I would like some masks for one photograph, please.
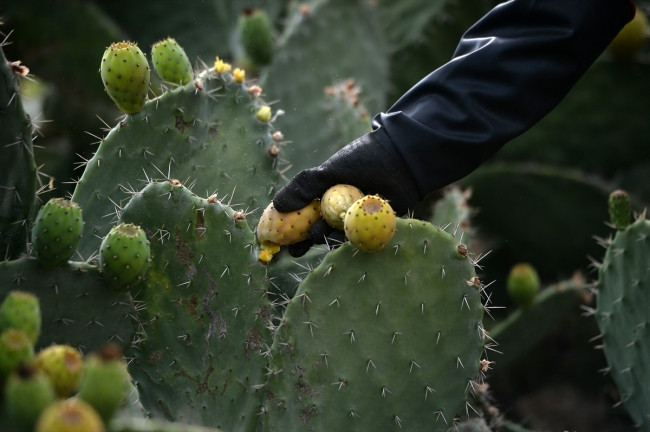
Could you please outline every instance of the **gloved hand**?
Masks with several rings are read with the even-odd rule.
[[[348,184],[358,187],[364,194],[378,194],[388,201],[398,215],[406,214],[421,198],[412,176],[398,155],[389,153],[374,136],[373,131],[358,138],[340,150],[319,166],[301,171],[277,193],[273,200],[274,206],[279,212],[290,212],[306,206],[316,198],[320,198],[327,189],[336,184]],[[303,255],[315,243],[328,243],[332,246],[345,240],[342,232],[332,229],[323,219],[314,225],[310,231],[310,239],[289,246],[288,250],[293,257]]]

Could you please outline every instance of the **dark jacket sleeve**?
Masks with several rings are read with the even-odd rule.
[[[373,136],[395,157],[401,158],[413,175],[421,196],[455,181],[470,173],[506,143],[526,131],[556,106],[634,14],[634,6],[628,0],[511,0],[497,6],[467,31],[462,38],[451,60],[427,76],[405,94],[386,112],[375,116]]]

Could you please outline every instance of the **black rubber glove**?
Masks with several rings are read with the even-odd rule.
[[[390,153],[375,139],[372,132],[358,138],[337,152],[320,166],[302,171],[277,193],[273,201],[275,208],[281,212],[293,211],[306,206],[316,198],[320,198],[327,189],[336,184],[350,184],[356,186],[365,194],[378,194],[389,202],[398,215],[406,214],[410,207],[422,198],[418,193],[414,179],[398,156]],[[313,244],[327,243],[331,248],[344,241],[344,235],[327,224],[324,220],[320,220],[310,229],[310,239],[287,247],[291,256],[300,256],[307,252]]]
[[[533,126],[557,105],[634,14],[633,2],[625,0],[600,0],[578,1],[556,0],[510,0],[497,6],[465,33],[452,59],[426,77],[401,97],[391,109],[375,117],[373,124],[375,130],[350,144],[320,166],[301,172],[275,196],[274,205],[280,211],[291,211],[303,207],[335,183],[348,183],[356,186],[366,193],[377,193],[390,201],[397,213],[402,214],[427,194],[456,181],[470,173],[508,142]],[[314,226],[313,236],[303,244],[294,246],[292,254],[304,253],[312,241],[323,242],[328,234]]]

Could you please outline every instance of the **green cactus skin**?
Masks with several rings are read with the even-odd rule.
[[[42,322],[41,332],[36,348],[49,346],[53,343],[65,343],[89,351],[97,349],[107,342],[112,341],[124,347],[132,341],[136,328],[137,307],[128,293],[120,293],[110,290],[101,276],[97,267],[86,263],[69,262],[49,271],[44,272],[40,263],[34,258],[23,258],[15,260],[0,262],[0,302],[13,290],[25,291],[38,296],[41,306]]]
[[[471,241],[474,234],[471,223],[472,209],[469,203],[472,193],[471,189],[463,189],[456,185],[452,185],[444,190],[442,196],[433,202],[432,207],[432,214],[429,220],[433,225],[440,227],[451,233],[461,242],[471,249],[472,247]]]
[[[8,62],[0,46],[0,104],[3,108],[0,112],[0,177],[0,250],[3,258],[16,258],[24,251],[28,236],[29,221],[33,216],[36,204],[37,171],[34,159],[32,139],[33,128],[29,118],[25,113],[18,90],[19,86],[19,74],[12,67],[12,63]]]
[[[122,360],[121,351],[117,346],[111,344],[103,348],[101,352],[88,355],[84,360],[84,369],[79,388],[78,397],[86,402],[94,408],[106,424],[112,419],[127,395],[129,377],[126,365]]]
[[[112,44],[105,50],[101,60],[100,73],[106,92],[120,110],[127,114],[135,114],[140,112],[144,106],[149,89],[150,81],[150,67],[144,54],[137,45],[131,42],[126,41]]]
[[[271,63],[275,49],[274,34],[274,29],[267,13],[263,10],[246,8],[243,14],[239,19],[238,28],[239,39],[247,58],[252,64],[254,68],[259,68],[267,65]]]
[[[17,432],[33,432],[35,424],[40,414],[45,408],[56,400],[56,396],[49,378],[44,374],[36,370],[32,367],[23,365],[10,375],[7,381],[4,394],[7,414],[11,427],[11,430]]]
[[[34,432],[104,432],[106,429],[101,419],[92,407],[83,401],[77,398],[71,398],[58,401],[50,405],[41,413],[35,427]]]
[[[15,290],[8,293],[0,305],[0,332],[12,328],[20,329],[25,332],[34,346],[37,342],[41,328],[41,313],[39,299],[31,293]]]
[[[113,289],[124,290],[130,290],[141,282],[149,266],[151,253],[149,242],[144,231],[138,226],[131,224],[119,224],[114,226],[103,240],[100,247],[99,266],[107,282]]]
[[[151,54],[152,63],[156,72],[163,80],[174,84],[183,85],[187,84],[193,80],[193,73],[191,64],[184,49],[172,37],[159,41],[152,45]]]
[[[39,370],[46,374],[49,378],[53,386],[55,392],[59,398],[66,398],[72,395],[78,389],[83,371],[84,365],[82,354],[75,348],[71,346],[62,344],[54,344],[39,351],[36,357],[34,365]]]
[[[632,219],[632,208],[629,195],[626,191],[618,189],[612,192],[608,198],[608,208],[611,224],[618,230],[623,230],[629,225]]]
[[[32,229],[32,245],[34,254],[44,267],[51,269],[69,260],[75,252],[80,241],[83,230],[83,225],[82,211],[78,204],[63,198],[53,198],[48,201],[39,211]]]
[[[321,264],[304,279],[288,306],[274,338],[266,388],[267,394],[264,417],[266,430],[299,430],[322,431],[345,430],[375,430],[442,431],[447,429],[466,408],[466,399],[479,372],[480,355],[483,350],[485,334],[482,325],[481,285],[475,275],[473,264],[456,239],[426,222],[399,218],[397,232],[387,247],[376,254],[359,253],[348,243],[326,255]]]
[[[130,198],[147,182],[173,178],[180,179],[198,193],[209,195],[216,193],[222,200],[235,204],[247,212],[262,208],[274,195],[281,180],[281,159],[269,156],[269,150],[275,143],[272,137],[272,122],[260,123],[254,113],[265,103],[243,83],[234,82],[231,72],[219,74],[210,69],[198,74],[195,82],[168,92],[147,103],[140,115],[128,117],[108,133],[99,146],[97,153],[89,160],[85,170],[74,191],[72,200],[83,204],[85,224],[84,235],[78,249],[82,256],[89,257],[98,250],[102,239],[119,218],[119,214]]]
[[[34,358],[34,347],[28,335],[20,329],[8,329],[0,333],[0,387],[4,384],[8,376],[22,363],[30,363]]]
[[[134,359],[129,364],[129,371],[137,386],[141,402],[151,417],[220,428],[229,431],[254,431],[259,421],[258,413],[262,403],[263,392],[254,387],[263,383],[267,359],[260,354],[271,344],[270,325],[271,306],[266,297],[266,274],[264,266],[258,262],[255,235],[241,215],[213,198],[206,199],[199,198],[177,182],[151,183],[133,198],[122,212],[122,222],[140,225],[150,238],[153,261],[142,288],[134,297],[148,307],[139,313],[143,324],[142,339],[125,354]]]
[[[536,296],[540,290],[540,281],[539,276],[534,266],[529,263],[518,263],[511,268],[506,281],[506,285],[508,293],[513,301],[518,307],[527,308],[531,307],[535,300]]]
[[[599,267],[597,304],[595,316],[602,335],[602,345],[609,367],[609,371],[620,392],[621,400],[631,416],[641,430],[650,431],[650,372],[647,367],[650,356],[649,320],[650,300],[650,222],[642,216],[626,229],[618,231],[607,249],[603,262]]]

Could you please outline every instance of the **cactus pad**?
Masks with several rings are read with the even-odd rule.
[[[609,365],[611,374],[620,391],[621,399],[631,416],[642,430],[650,430],[650,373],[647,362],[650,355],[650,339],[647,334],[650,329],[649,315],[650,305],[650,221],[640,218],[626,229],[617,232],[613,241],[609,246],[602,264],[599,268],[597,307],[595,316],[602,334],[602,346]]]
[[[268,430],[300,430],[321,431],[344,430],[446,430],[466,408],[466,399],[478,372],[485,333],[482,326],[483,307],[481,303],[480,285],[470,259],[452,236],[424,221],[399,219],[396,234],[386,248],[374,255],[358,252],[348,243],[326,255],[321,264],[304,279],[288,306],[274,340],[268,383],[265,420]]]
[[[151,183],[129,202],[122,215],[123,222],[137,224],[147,232],[151,242],[152,264],[139,292],[134,297],[148,306],[140,314],[143,325],[142,340],[126,355],[135,357],[128,367],[138,387],[141,402],[151,416],[187,423],[214,426],[230,431],[255,431],[263,392],[255,390],[255,386],[264,382],[264,368],[267,360],[260,354],[270,343],[270,305],[266,297],[265,268],[258,261],[254,248],[255,238],[245,219],[217,200],[199,198],[178,182]]]
[[[141,113],[136,116],[129,116],[112,129],[102,141],[96,153],[88,162],[85,170],[75,189],[72,200],[81,204],[84,210],[85,230],[79,249],[82,256],[87,258],[99,250],[100,242],[119,218],[119,214],[130,198],[148,182],[163,179],[178,178],[198,192],[206,196],[214,193],[248,211],[253,211],[263,206],[271,199],[280,180],[278,160],[267,153],[274,143],[272,136],[272,122],[262,124],[254,114],[264,104],[257,93],[251,92],[245,83],[237,83],[230,72],[217,73],[213,68],[200,73],[193,83],[174,89],[147,103]]]

